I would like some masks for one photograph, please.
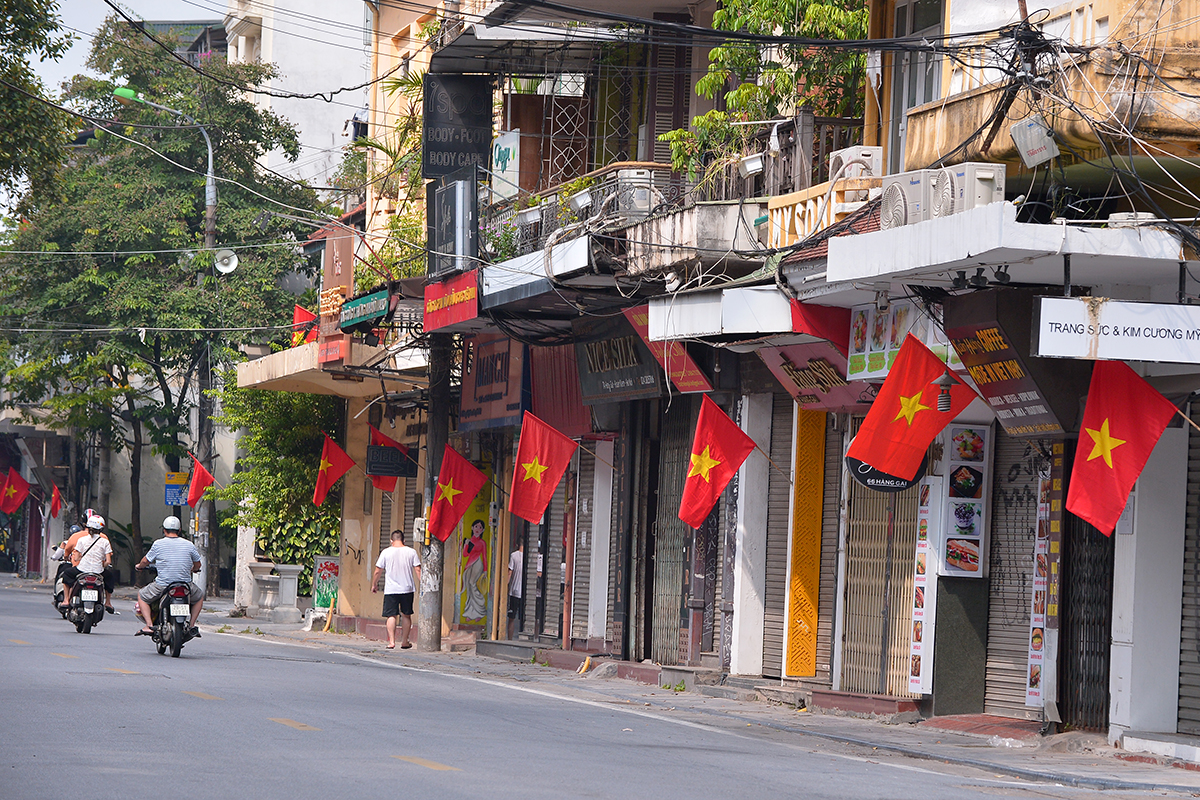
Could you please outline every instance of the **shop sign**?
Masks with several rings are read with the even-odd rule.
[[[492,161],[491,186],[494,202],[516,197],[520,190],[520,130],[499,132],[492,143]]]
[[[1200,306],[1130,302],[1094,297],[1039,297],[1037,301],[1036,335],[1032,353],[1041,356],[1080,359],[1160,362],[1200,364]]]
[[[913,486],[924,477],[928,462],[928,458],[923,459],[917,472],[910,481],[884,472],[873,467],[858,459],[846,456],[845,460],[846,466],[850,474],[855,480],[866,488],[885,493],[896,493],[904,491]]]
[[[425,286],[424,330],[429,331],[478,318],[478,306],[477,270],[471,270],[447,280]]]
[[[369,476],[398,477],[411,478],[417,476],[417,465],[409,453],[403,452],[397,447],[369,445],[367,449],[367,456],[365,472]]]
[[[961,368],[956,355],[936,324],[930,324],[929,314],[914,302],[906,300],[898,300],[890,303],[886,309],[879,309],[873,304],[858,306],[851,308],[849,344],[846,375],[850,380],[880,380],[886,377],[906,337],[911,333],[924,343],[942,360],[955,369]]]
[[[389,290],[384,289],[345,301],[340,310],[339,328],[344,331],[358,332],[376,327],[384,320],[390,309]]]
[[[649,341],[648,305],[641,306],[624,310],[625,316],[667,374],[678,391],[682,393],[711,392],[714,388],[681,343],[677,341]]]
[[[942,481],[936,478],[927,478],[921,481],[918,506],[918,533],[914,559],[914,586],[912,610],[913,625],[910,637],[909,691],[914,694],[927,694],[932,692],[932,663],[934,651],[933,639],[936,616],[936,588],[938,541],[937,535],[940,504],[934,502]]]
[[[575,350],[582,400],[585,405],[657,397],[661,394],[661,369],[644,341],[630,326],[626,319],[618,317],[599,323],[577,325]]]
[[[955,577],[982,578],[984,574],[983,561],[986,556],[986,530],[991,471],[990,425],[952,425],[948,428],[949,434],[946,450],[946,473],[943,517],[945,522],[940,540],[942,574]]]
[[[1050,528],[1051,514],[1050,510],[1052,483],[1050,463],[1046,463],[1039,471],[1036,523],[1035,556],[1031,586],[1030,630],[1028,646],[1028,668],[1026,678],[1026,706],[1043,707],[1042,678],[1045,648],[1047,607],[1049,582]]]
[[[462,168],[476,165],[487,167],[492,144],[493,99],[491,78],[487,76],[476,76],[425,74],[423,87],[422,178],[438,178],[453,173]]]
[[[829,409],[845,410],[861,406],[868,406],[872,395],[870,385],[860,381],[849,382],[845,379],[846,357],[827,341],[760,349],[758,355],[776,378],[801,406],[814,410]]]
[[[501,335],[472,336],[468,340],[470,356],[468,366],[463,375],[458,430],[465,431],[520,425],[525,411],[529,409],[530,389],[524,345]]]
[[[349,344],[348,338],[344,335],[339,335],[335,338],[320,341],[318,352],[318,364],[326,364],[343,361],[348,356]]]

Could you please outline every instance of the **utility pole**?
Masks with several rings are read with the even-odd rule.
[[[448,333],[430,333],[428,371],[429,376],[425,503],[426,518],[434,500],[443,452],[449,436],[450,378],[453,353],[453,335]],[[420,548],[422,565],[418,622],[418,650],[437,653],[441,647],[444,543],[426,533],[424,543]]]

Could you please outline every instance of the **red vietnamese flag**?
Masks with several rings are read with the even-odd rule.
[[[187,453],[192,459],[194,465],[187,500],[189,506],[195,508],[202,498],[206,489],[214,483],[214,477],[199,461],[191,452]]]
[[[755,447],[754,441],[731,420],[706,394],[702,401],[690,458],[690,464],[684,485],[679,512],[680,519],[694,528],[700,528],[728,483]]]
[[[55,483],[52,487],[51,507],[50,508],[52,517],[57,519],[62,507],[61,495],[58,487]]]
[[[314,505],[320,505],[324,502],[329,491],[337,480],[356,464],[326,433],[324,440],[318,474],[314,489],[313,501]]]
[[[372,425],[370,425],[370,445],[375,446],[383,446],[392,447],[398,450],[404,455],[408,455],[408,447],[388,437]],[[393,492],[397,484],[398,478],[394,476],[382,476],[372,475],[371,479],[373,486],[383,492]]]
[[[1112,534],[1133,487],[1166,426],[1177,411],[1176,407],[1123,362],[1097,361],[1094,366],[1066,501],[1067,510],[1090,523],[1107,536]]]
[[[11,515],[19,508],[29,494],[30,484],[23,479],[14,468],[10,467],[5,485],[0,492],[0,512]]]
[[[318,333],[316,323],[318,316],[312,312],[298,305],[294,305],[293,318],[293,328],[292,347],[296,346],[303,342],[305,343],[315,341]]]
[[[911,480],[916,474],[931,442],[978,394],[960,380],[918,339],[909,334],[904,341],[893,365],[846,455],[861,461],[878,470],[905,480]],[[937,408],[941,387],[933,382],[948,373],[956,382],[950,389],[950,410],[944,413]]]
[[[434,500],[430,508],[427,529],[431,535],[443,542],[448,538],[487,481],[487,476],[447,444],[445,448],[438,478]]]
[[[509,508],[512,513],[532,523],[536,523],[541,520],[554,492],[569,464],[578,444],[530,413],[525,412],[517,455],[515,461]]]

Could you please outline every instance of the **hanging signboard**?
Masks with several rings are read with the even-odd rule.
[[[425,73],[423,80],[422,178],[439,178],[471,165],[487,167],[492,143],[492,83],[490,77]]]
[[[845,411],[869,408],[872,387],[865,382],[848,382],[845,377],[847,358],[834,346],[826,341],[759,349],[758,355],[783,387],[791,394],[798,404],[808,409]]]
[[[711,392],[714,388],[679,341],[650,341],[649,333],[648,305],[643,305],[634,308],[626,309],[623,313],[668,375],[678,391],[683,393],[702,392]]]
[[[849,347],[846,376],[852,380],[880,380],[886,377],[906,337],[910,333],[923,342],[942,360],[954,369],[962,368],[956,355],[937,324],[931,324],[929,313],[912,301],[897,300],[891,302],[886,309],[879,309],[873,304],[858,306],[851,309]]]
[[[1129,302],[1097,297],[1039,297],[1036,304],[1037,312],[1033,353],[1039,356],[1080,359],[1162,362],[1200,364],[1200,306]]]
[[[576,341],[574,345],[582,399],[585,405],[657,397],[662,393],[661,369],[646,344],[623,317],[615,317],[599,322],[580,322],[573,326]]]
[[[492,144],[492,160],[491,186],[494,202],[516,197],[520,190],[520,143],[521,135],[520,128],[512,131],[499,132]]]
[[[458,430],[465,431],[488,428],[520,425],[525,411],[530,407],[530,381],[526,369],[525,345],[503,336],[487,335],[469,337],[469,364],[463,375]]]
[[[417,464],[410,454],[391,446],[383,446],[369,445],[367,449],[367,456],[365,472],[369,476],[398,477],[411,478],[417,476]]]
[[[389,292],[386,288],[347,300],[341,307],[339,314],[339,326],[342,331],[362,333],[368,331],[383,322],[390,310],[390,301]]]
[[[924,458],[915,475],[910,481],[881,471],[855,458],[845,456],[846,469],[856,481],[867,488],[886,493],[896,493],[901,492],[915,485],[925,474],[928,463],[928,456]]]
[[[426,285],[424,291],[425,304],[424,309],[423,327],[425,331],[431,331],[478,318],[478,309],[477,270],[471,270],[446,280]]]

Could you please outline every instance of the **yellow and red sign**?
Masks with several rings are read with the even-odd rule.
[[[630,323],[645,342],[656,359],[681,393],[711,392],[713,388],[707,378],[688,354],[682,344],[676,341],[653,341],[649,340],[648,305],[642,305],[623,311]]]
[[[477,270],[471,270],[446,280],[425,286],[424,331],[431,331],[478,317],[478,301]]]

